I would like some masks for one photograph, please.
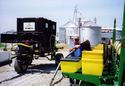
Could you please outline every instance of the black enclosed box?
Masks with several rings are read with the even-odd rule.
[[[32,32],[39,33],[48,33],[56,35],[56,22],[43,18],[17,18],[17,32],[20,33],[34,33]]]

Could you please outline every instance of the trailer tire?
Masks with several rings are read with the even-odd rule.
[[[28,65],[32,65],[31,64],[33,60],[33,56],[29,57],[28,56],[26,62]]]
[[[28,63],[28,65],[31,65],[32,64],[32,60],[29,60]]]
[[[14,66],[15,70],[18,74],[22,74],[22,73],[26,72],[26,71],[28,67],[28,65],[26,64],[20,64],[22,63],[17,60],[15,60],[15,62]]]
[[[55,51],[52,51],[51,56],[51,60],[55,60],[54,59],[56,55],[55,56]]]
[[[55,55],[55,64],[57,67],[60,62],[61,58],[65,58],[64,57],[62,53],[59,53]]]

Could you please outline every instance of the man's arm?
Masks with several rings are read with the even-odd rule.
[[[75,45],[73,48],[69,49],[70,52],[75,50],[76,49],[80,47],[80,45]]]

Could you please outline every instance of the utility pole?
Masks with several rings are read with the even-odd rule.
[[[81,18],[79,18],[78,24],[79,36],[79,41],[81,44],[81,29],[82,23],[81,22]]]
[[[73,18],[73,22],[76,23],[77,21],[77,13],[78,11],[77,6],[75,6],[74,11]]]

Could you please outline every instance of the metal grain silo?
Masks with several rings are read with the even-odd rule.
[[[81,42],[87,40],[89,40],[92,46],[94,46],[99,43],[101,42],[101,27],[96,25],[96,23],[91,21],[84,21],[80,29],[80,38]]]

